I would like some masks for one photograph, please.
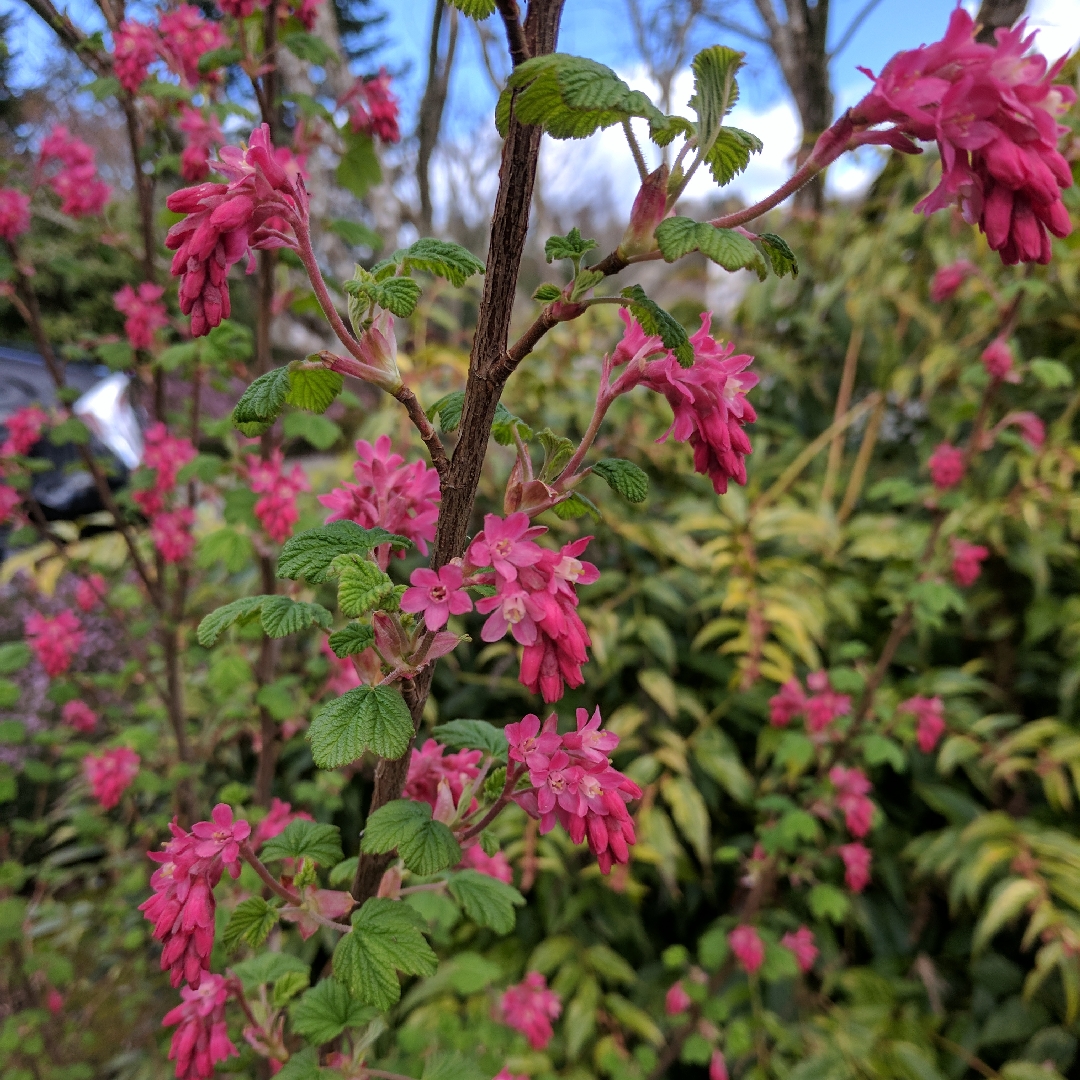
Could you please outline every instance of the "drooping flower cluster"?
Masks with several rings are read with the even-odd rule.
[[[813,932],[807,926],[803,925],[796,931],[786,933],[781,939],[781,944],[792,952],[801,971],[805,973],[811,969],[819,953]]]
[[[510,987],[503,993],[499,1006],[499,1017],[502,1022],[524,1034],[534,1050],[543,1050],[553,1037],[552,1021],[559,1017],[562,1007],[559,995],[548,988],[545,977],[540,972],[530,971],[521,983]]]
[[[459,867],[471,869],[508,884],[512,883],[513,875],[510,864],[504,852],[498,851],[489,856],[482,849],[478,843],[464,851]]]
[[[575,688],[583,683],[582,669],[591,640],[578,612],[576,585],[593,583],[600,574],[595,566],[579,558],[593,537],[585,537],[564,546],[558,552],[540,547],[533,539],[547,531],[545,526],[531,526],[527,513],[517,512],[504,519],[486,514],[482,531],[476,535],[465,556],[466,572],[491,566],[493,571],[479,574],[473,580],[496,586],[495,595],[477,601],[477,611],[489,616],[482,630],[482,639],[493,643],[509,632],[524,647],[519,680],[549,703],[561,698],[566,684]]]
[[[120,23],[114,35],[113,71],[116,78],[129,93],[135,94],[147,77],[150,64],[157,58],[160,38],[153,28],[143,23],[129,19]]]
[[[541,835],[551,831],[558,821],[575,844],[587,841],[603,874],[608,874],[614,862],[628,863],[630,846],[636,842],[636,831],[626,804],[643,794],[635,783],[611,765],[608,753],[616,748],[620,739],[613,732],[601,730],[599,708],[590,717],[586,709],[577,709],[577,729],[560,737],[557,731],[557,718],[554,713],[542,724],[534,713],[505,728],[511,761],[525,764],[532,788],[514,793],[513,798],[531,817],[539,819]]]
[[[14,517],[16,510],[21,502],[21,497],[18,491],[0,482],[0,524],[4,524]]]
[[[64,125],[56,125],[42,143],[39,158],[39,168],[46,173],[48,184],[62,200],[61,211],[75,217],[99,214],[110,197],[111,187],[98,178],[94,150],[85,143],[71,135]]]
[[[296,505],[296,498],[299,493],[310,490],[310,483],[302,467],[297,463],[286,473],[282,451],[275,449],[268,458],[263,459],[253,456],[247,460],[247,474],[251,489],[262,496],[254,505],[254,512],[269,537],[277,543],[282,543],[292,535],[293,528],[299,518],[299,512]]]
[[[1045,441],[1046,433],[1045,426],[1041,418],[1032,411],[1015,411],[1007,414],[996,426],[996,432],[1011,426],[1016,426],[1021,437],[1033,450],[1038,451]]]
[[[761,967],[765,959],[765,949],[764,944],[755,927],[747,924],[741,924],[731,931],[728,936],[728,942],[734,955],[746,972],[752,975]]]
[[[197,6],[182,4],[170,11],[163,13],[159,21],[159,47],[160,54],[172,71],[190,86],[197,86],[203,79],[216,77],[202,75],[199,71],[199,60],[207,53],[224,47],[228,44],[224,31],[218,23],[206,18]]]
[[[710,335],[711,313],[702,313],[702,326],[690,339],[694,354],[693,367],[683,369],[672,351],[665,349],[659,337],[646,335],[642,327],[622,308],[619,313],[626,326],[625,334],[609,360],[612,368],[628,365],[609,391],[612,398],[641,384],[665,396],[674,414],[674,422],[661,441],[671,435],[678,441],[689,442],[693,449],[695,471],[709,476],[718,495],[726,492],[729,480],[746,483],[745,457],[752,449],[743,427],[756,420],[756,414],[745,395],[758,383],[758,375],[745,371],[754,357],[734,354],[734,343],[723,346]]]
[[[1042,55],[1030,51],[1035,35],[1026,36],[1026,22],[997,30],[995,46],[976,42],[977,25],[971,15],[959,6],[953,10],[944,40],[894,55],[876,79],[872,91],[848,114],[857,124],[892,124],[897,135],[938,142],[943,174],[939,186],[915,207],[926,214],[956,203],[969,223],[976,223],[1006,264],[1050,261],[1051,250],[1048,232],[1062,238],[1071,232],[1070,216],[1061,199],[1061,190],[1073,184],[1069,164],[1056,148],[1060,137],[1069,130],[1058,121],[1077,96],[1071,87],[1053,82],[1066,58],[1049,67]]]
[[[870,870],[872,859],[872,852],[860,842],[853,842],[848,844],[839,846],[838,850],[845,868],[845,882],[854,893],[861,893],[870,881]]]
[[[985,348],[980,358],[985,370],[993,379],[1011,382],[1019,382],[1019,377],[1014,370],[1014,359],[1012,350],[1007,340],[1000,337],[995,339]]]
[[[916,738],[919,746],[923,753],[929,753],[933,751],[945,730],[944,704],[941,698],[937,696],[930,698],[920,695],[916,695],[898,704],[897,710],[913,714],[916,719]]]
[[[235,879],[240,873],[239,844],[251,834],[250,824],[243,820],[233,821],[232,808],[223,803],[214,807],[211,821],[196,823],[189,834],[173,822],[170,826],[173,838],[163,846],[163,852],[148,852],[150,859],[159,864],[151,879],[152,895],[139,906],[146,919],[154,924],[153,937],[164,944],[160,968],[170,971],[171,984],[175,989],[183,980],[196,990],[208,969],[213,945],[215,900],[212,892],[225,870]]]
[[[155,546],[167,563],[175,563],[187,557],[195,543],[190,529],[194,522],[194,512],[188,507],[166,508],[166,499],[175,489],[179,470],[196,456],[196,449],[188,439],[171,435],[163,423],[157,421],[145,432],[142,465],[155,473],[152,486],[132,491],[133,500],[150,520],[150,533]]]
[[[769,700],[771,724],[776,727],[785,727],[798,715],[805,714],[807,729],[814,734],[825,731],[836,719],[850,712],[851,700],[849,696],[836,693],[833,689],[826,671],[816,671],[807,676],[807,688],[813,693],[808,696],[798,678],[794,678],[783,684],[779,692]]]
[[[192,184],[205,179],[209,172],[210,153],[224,142],[224,137],[217,117],[213,114],[207,114],[200,110],[183,105],[177,126],[188,138],[181,156],[181,174],[184,180]]]
[[[204,183],[172,193],[166,201],[170,210],[187,215],[168,232],[165,245],[176,252],[171,267],[172,274],[181,278],[179,297],[181,312],[191,316],[192,336],[203,336],[229,316],[231,308],[227,277],[230,267],[246,255],[255,249],[295,246],[295,240],[282,231],[306,213],[306,197],[296,178],[283,168],[274,151],[268,125],[264,124],[252,132],[247,149],[230,146],[221,147],[215,169],[228,178],[228,184]]]
[[[204,1080],[213,1075],[216,1064],[231,1057],[239,1056],[239,1051],[229,1038],[225,1018],[225,1005],[229,996],[229,989],[225,979],[220,975],[208,974],[194,987],[184,987],[180,990],[182,1002],[167,1013],[161,1022],[164,1027],[179,1025],[172,1037],[168,1058],[175,1061],[175,1076],[180,1080]]]
[[[965,471],[965,455],[963,450],[948,443],[942,443],[937,446],[928,461],[928,466],[934,486],[941,490],[947,490],[959,484],[963,479]]]
[[[398,101],[390,89],[390,77],[385,68],[381,68],[377,75],[367,79],[360,76],[338,102],[338,106],[348,110],[352,131],[361,132],[376,138],[385,143],[396,143],[401,139],[398,121],[399,109]]]
[[[959,538],[954,537],[950,540],[953,556],[951,568],[954,579],[960,587],[969,587],[981,576],[981,564],[989,555],[989,549],[984,546],[969,543]]]
[[[665,1011],[667,1015],[674,1016],[685,1012],[693,1003],[681,980],[675,983],[670,987],[665,996]]]
[[[930,297],[933,302],[940,303],[950,299],[967,279],[977,273],[977,269],[970,261],[961,259],[936,271],[930,286]]]
[[[0,446],[0,458],[28,454],[40,439],[41,433],[49,418],[45,412],[36,406],[31,405],[23,407],[10,414],[3,422],[8,434],[5,440]]]
[[[873,786],[867,776],[859,768],[846,768],[841,765],[836,765],[829,771],[829,780],[837,791],[835,803],[844,815],[846,828],[854,837],[861,838],[870,830],[874,811],[874,803],[867,797]]]
[[[38,612],[31,613],[24,621],[24,629],[29,644],[48,675],[54,678],[67,671],[74,655],[86,637],[80,621],[71,609],[64,609],[55,616],[47,617]]]
[[[74,596],[77,606],[85,613],[90,613],[102,602],[107,592],[107,585],[101,574],[93,573],[86,578],[80,578],[76,584]]]
[[[131,285],[126,285],[114,295],[113,300],[116,310],[125,315],[125,333],[132,348],[146,350],[152,348],[156,331],[168,325],[168,317],[162,298],[164,291],[163,287],[147,282],[142,282],[135,291]]]
[[[82,764],[85,779],[89,784],[93,794],[103,809],[110,810],[118,804],[122,796],[138,774],[140,762],[140,756],[128,747],[118,747],[95,755],[91,754],[84,757]]]
[[[81,733],[87,733],[93,730],[97,722],[97,715],[86,702],[79,699],[74,699],[65,703],[61,711],[62,721],[68,726]]]
[[[358,458],[353,467],[356,483],[346,483],[319,498],[319,502],[331,511],[326,521],[351,520],[366,528],[380,527],[411,540],[422,554],[427,554],[427,542],[434,540],[440,495],[438,473],[420,460],[407,465],[401,455],[392,452],[390,438],[383,434],[373,445],[361,439],[355,445]],[[380,565],[384,570],[389,562],[390,545],[383,545],[375,551]]]
[[[440,782],[448,785],[455,805],[459,802],[465,787],[478,777],[482,751],[465,749],[451,753],[446,753],[446,748],[432,739],[428,739],[420,749],[413,748],[404,792],[404,797],[436,806]]]
[[[30,199],[25,193],[11,188],[0,188],[0,238],[11,243],[30,229]]]

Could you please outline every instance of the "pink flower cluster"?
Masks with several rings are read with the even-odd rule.
[[[276,543],[282,543],[292,535],[293,528],[299,518],[299,512],[296,505],[296,498],[299,493],[310,490],[310,483],[302,467],[297,463],[286,473],[282,452],[276,448],[266,460],[253,456],[247,461],[247,475],[252,490],[262,496],[255,504],[254,512],[269,537]]]
[[[807,926],[803,925],[796,931],[786,933],[781,939],[781,945],[790,950],[795,956],[798,966],[803,973],[807,972],[812,968],[819,953],[813,933]]]
[[[209,172],[209,162],[211,151],[220,146],[224,140],[219,121],[214,114],[205,114],[200,110],[183,105],[177,126],[187,137],[187,142],[181,155],[181,174],[183,179],[191,184],[205,179]]]
[[[23,406],[3,421],[8,436],[0,446],[0,458],[28,454],[40,439],[41,433],[49,418],[45,412],[36,406]]]
[[[709,476],[718,495],[726,492],[729,480],[746,483],[745,458],[753,449],[743,427],[756,420],[756,413],[745,396],[758,382],[757,375],[745,371],[754,357],[734,354],[734,343],[723,346],[710,335],[711,313],[702,313],[702,326],[690,339],[694,352],[694,366],[683,369],[671,351],[665,349],[659,337],[646,335],[640,325],[623,308],[619,311],[627,329],[610,359],[612,368],[628,365],[609,391],[611,399],[640,385],[664,395],[675,414],[672,426],[660,441],[672,434],[677,441],[689,442],[693,449],[695,471]]]
[[[989,555],[989,550],[984,546],[971,544],[959,538],[951,538],[950,543],[952,548],[953,556],[951,568],[954,579],[960,587],[969,587],[981,576],[981,564]]]
[[[77,582],[75,588],[75,600],[78,607],[85,613],[90,613],[99,605],[106,595],[107,587],[105,580],[100,574],[92,573],[86,578],[80,578]]]
[[[456,807],[466,786],[479,776],[479,764],[483,756],[482,751],[465,749],[451,753],[446,753],[446,747],[429,738],[420,749],[413,748],[405,787],[403,793],[405,798],[427,803],[434,809],[436,805],[440,784],[446,782]]]
[[[68,726],[81,733],[88,733],[94,729],[98,719],[97,715],[86,702],[79,699],[74,699],[65,703],[61,711],[62,721]]]
[[[1038,451],[1045,441],[1046,434],[1044,422],[1032,411],[1016,411],[1007,414],[996,426],[995,432],[1011,426],[1017,427],[1021,437],[1033,450]]]
[[[39,168],[48,172],[47,183],[62,200],[61,211],[74,217],[99,214],[110,197],[111,188],[98,178],[94,150],[85,143],[71,135],[64,125],[56,125],[42,143],[39,158]],[[49,168],[54,164],[59,167],[54,170]]]
[[[376,76],[366,79],[360,76],[338,102],[338,106],[348,109],[352,131],[362,132],[385,143],[397,143],[400,139],[398,100],[390,90],[390,76],[384,67]]]
[[[164,288],[145,281],[138,286],[137,292],[131,285],[126,285],[114,295],[113,300],[116,310],[125,316],[125,333],[132,348],[147,350],[153,347],[155,333],[168,325],[168,316],[162,299]]]
[[[690,1008],[692,1001],[681,980],[675,983],[670,987],[665,996],[665,1011],[668,1016],[678,1015]]]
[[[928,466],[934,486],[940,490],[947,490],[958,485],[963,479],[965,472],[965,455],[963,450],[948,443],[943,443],[938,445],[928,460]]]
[[[30,198],[22,192],[11,188],[0,188],[0,238],[12,244],[17,237],[27,232],[30,227]]]
[[[535,1051],[544,1049],[553,1037],[552,1021],[559,1017],[562,1007],[559,995],[548,988],[545,977],[540,972],[532,971],[527,974],[521,983],[510,987],[503,993],[499,1006],[499,1017],[502,1022],[524,1034]]]
[[[150,520],[150,533],[155,546],[167,563],[175,563],[187,557],[195,544],[191,529],[194,522],[194,513],[188,506],[166,510],[166,497],[174,491],[179,470],[196,456],[196,449],[187,438],[171,436],[163,423],[157,422],[149,427],[144,436],[143,466],[155,471],[153,487],[136,490],[132,493],[133,500]]]
[[[930,286],[930,297],[933,302],[940,303],[950,299],[967,279],[978,272],[976,267],[969,261],[961,259],[936,271]]]
[[[501,850],[490,856],[485,853],[478,843],[465,850],[459,866],[463,868],[472,869],[478,872],[494,878],[508,884],[512,883],[513,873],[509,862],[506,856]]]
[[[223,803],[214,807],[211,821],[195,823],[190,834],[171,822],[172,839],[165,844],[162,852],[148,853],[150,859],[159,864],[151,878],[152,895],[139,906],[146,919],[154,924],[153,938],[164,943],[161,970],[170,970],[171,985],[176,988],[184,981],[197,990],[208,969],[214,938],[215,887],[226,868],[234,880],[240,873],[239,846],[251,833],[250,825],[244,820],[233,821],[232,808]]]
[[[860,842],[853,842],[848,844],[839,846],[838,850],[845,868],[845,882],[854,893],[861,893],[870,881],[870,870],[872,859],[872,852]]]
[[[123,20],[114,34],[114,47],[113,68],[115,76],[128,93],[135,94],[147,77],[149,65],[157,58],[160,40],[154,28],[134,20]]]
[[[182,1001],[164,1016],[161,1026],[179,1025],[172,1037],[168,1059],[176,1061],[175,1076],[180,1080],[206,1080],[213,1074],[216,1064],[231,1057],[239,1056],[239,1051],[229,1038],[225,1018],[225,1005],[229,996],[229,986],[221,975],[208,974],[194,987],[185,986],[180,990]]]
[[[53,617],[47,617],[37,612],[32,613],[24,620],[24,628],[29,644],[48,675],[55,678],[68,670],[74,655],[83,642],[85,635],[78,617],[69,609],[64,609]]]
[[[1048,232],[1062,238],[1071,232],[1070,216],[1061,199],[1061,190],[1073,184],[1069,164],[1056,148],[1060,137],[1069,130],[1058,121],[1077,96],[1070,86],[1053,82],[1066,58],[1049,67],[1044,57],[1030,50],[1035,35],[1025,37],[1026,22],[997,30],[995,46],[976,42],[977,24],[959,5],[952,13],[944,40],[897,54],[886,65],[870,93],[850,111],[851,118],[861,124],[893,123],[896,134],[938,143],[942,162],[942,181],[916,208],[928,214],[957,202],[968,222],[977,224],[1005,263],[1050,262],[1051,250]]]
[[[874,803],[867,797],[873,786],[871,782],[860,769],[836,765],[829,771],[829,779],[836,790],[836,805],[843,812],[847,829],[854,837],[861,838],[870,830],[874,811]]]
[[[293,811],[290,804],[274,796],[268,814],[259,822],[252,836],[252,845],[256,850],[264,842],[279,835],[295,820],[302,820],[313,821],[311,815],[303,811]]]
[[[110,810],[118,804],[122,795],[138,774],[140,762],[140,756],[128,747],[118,747],[95,755],[91,754],[84,757],[82,761],[84,776],[91,788],[93,794],[103,809]]]
[[[990,343],[983,352],[980,358],[985,370],[993,379],[1016,383],[1020,381],[1019,375],[1014,371],[1014,358],[1012,349],[1007,340],[1000,337]]]
[[[609,874],[613,862],[628,863],[630,846],[636,842],[635,828],[626,804],[642,795],[640,787],[612,766],[607,754],[618,746],[619,739],[613,732],[600,730],[601,718],[597,708],[590,718],[587,709],[577,709],[577,729],[560,737],[557,731],[557,715],[551,714],[542,726],[534,713],[505,728],[511,761],[523,764],[528,770],[531,789],[515,793],[512,798],[531,816],[540,820],[540,834],[550,832],[558,821],[576,844],[587,841],[603,874]]]
[[[214,77],[200,75],[198,67],[199,61],[204,54],[224,47],[229,43],[222,28],[218,23],[206,18],[197,6],[182,4],[170,11],[163,13],[159,21],[159,53],[171,69],[188,85],[194,87],[205,79]]]
[[[18,491],[4,484],[0,483],[0,524],[3,524],[13,517],[15,512],[21,501],[21,497]]]
[[[391,452],[391,439],[383,434],[373,445],[361,439],[355,445],[358,458],[353,467],[356,483],[346,483],[319,498],[319,502],[332,511],[326,521],[351,520],[366,528],[380,527],[411,540],[422,554],[427,554],[427,542],[434,540],[440,495],[438,473],[419,460],[406,466],[401,455]],[[380,565],[384,570],[389,562],[390,546],[384,545],[375,551]]]
[[[533,539],[547,531],[545,526],[531,526],[527,513],[517,512],[503,519],[491,514],[485,516],[483,530],[476,535],[466,554],[466,573],[490,566],[494,570],[476,575],[474,580],[495,586],[495,595],[477,601],[477,611],[488,616],[481,633],[483,641],[496,642],[508,632],[524,647],[519,680],[534,693],[541,693],[547,703],[560,699],[567,683],[572,688],[583,684],[582,669],[591,640],[578,612],[576,585],[593,583],[600,574],[595,566],[579,558],[593,537],[585,537],[564,546],[558,552],[539,547]]]
[[[805,714],[807,730],[815,734],[822,732],[834,721],[850,711],[851,701],[849,696],[836,693],[831,686],[828,675],[825,671],[817,671],[807,676],[807,688],[814,692],[808,697],[799,680],[794,678],[783,684],[779,692],[769,700],[771,724],[776,727],[785,727],[798,715]]]
[[[898,705],[898,710],[913,714],[916,719],[916,738],[921,751],[926,754],[932,752],[945,731],[944,706],[942,699],[937,696],[930,698],[916,694]]]
[[[427,568],[417,568],[410,577],[411,587],[401,596],[400,609],[408,613],[423,613],[426,629],[435,632],[445,626],[451,614],[458,615],[473,611],[473,602],[463,587],[464,575],[459,559],[435,571]]]
[[[753,926],[746,924],[741,924],[731,931],[728,936],[728,942],[736,958],[747,973],[752,975],[763,965],[765,957],[765,949],[764,944],[757,931]]]
[[[296,239],[282,231],[306,216],[306,198],[301,184],[282,167],[271,143],[269,127],[265,124],[252,132],[248,149],[226,146],[220,149],[215,170],[229,178],[227,184],[207,182],[172,193],[166,201],[170,210],[188,215],[168,231],[165,245],[176,252],[171,267],[172,274],[181,278],[179,297],[181,312],[191,316],[192,336],[203,336],[230,314],[231,308],[227,277],[230,267],[247,254],[252,266],[251,249],[294,247]]]

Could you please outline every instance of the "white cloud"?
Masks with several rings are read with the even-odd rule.
[[[1075,47],[1080,40],[1080,0],[1032,0],[1028,14],[1030,28],[1040,31],[1035,43],[1036,48],[1053,60]]]

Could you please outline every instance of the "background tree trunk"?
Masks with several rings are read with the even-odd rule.
[[[432,234],[432,210],[430,176],[431,159],[437,144],[448,93],[451,71],[456,48],[458,28],[458,11],[452,7],[448,11],[444,0],[436,0],[431,27],[427,81],[419,109],[417,129],[418,141],[416,176],[420,199],[420,219],[417,224],[421,235],[427,236]],[[444,52],[441,43],[444,20],[448,25]]]
[[[998,28],[1012,26],[1025,12],[1027,0],[982,0],[976,19],[982,27],[977,37],[980,42],[990,44],[994,43],[994,31]]]

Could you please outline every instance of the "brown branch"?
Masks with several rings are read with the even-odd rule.
[[[871,414],[853,466],[841,505],[837,513],[837,520],[842,523],[850,516],[858,499],[873,455],[886,407],[886,400],[881,398]]]
[[[72,21],[67,15],[60,12],[50,0],[26,0],[27,3],[57,35],[63,44],[72,51],[99,77],[109,76],[113,70],[108,55],[90,46],[88,37]]]
[[[514,67],[516,67],[531,57],[532,54],[526,41],[524,29],[521,24],[517,0],[496,0],[496,5],[505,27],[508,41],[509,50]]]
[[[263,882],[273,893],[291,904],[298,904],[301,900],[301,895],[289,889],[274,877],[256,855],[249,840],[241,841],[239,848],[241,856],[249,863]]]
[[[445,449],[435,429],[412,390],[403,385],[393,395],[403,405],[428,450],[431,461],[442,481],[446,477],[450,464]]]
[[[841,380],[834,410],[834,425],[848,410],[854,386],[859,354],[862,346],[864,331],[862,324],[856,324],[852,329],[845,357]],[[821,496],[822,503],[831,505],[837,476],[841,463],[843,449],[844,435],[843,431],[837,431],[830,444]]]

